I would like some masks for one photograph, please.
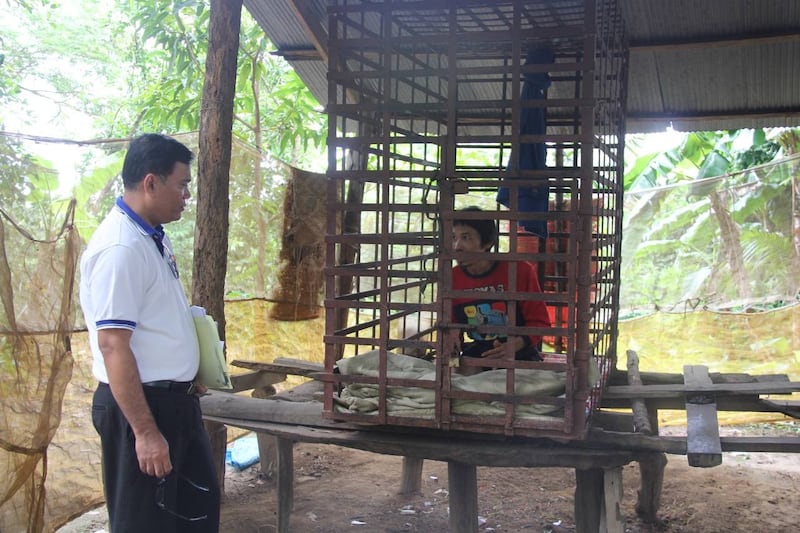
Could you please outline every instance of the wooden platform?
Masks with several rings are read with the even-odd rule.
[[[367,451],[404,457],[400,491],[409,492],[419,489],[424,458],[447,462],[450,484],[450,531],[472,533],[478,531],[476,467],[570,467],[576,471],[575,509],[576,533],[623,532],[625,523],[619,512],[623,466],[634,461],[640,464],[641,482],[637,511],[645,521],[656,521],[667,454],[686,455],[693,466],[711,467],[721,463],[723,451],[800,452],[800,438],[720,437],[715,411],[733,407],[754,406],[761,411],[790,412],[797,407],[787,403],[760,399],[760,394],[783,394],[800,390],[800,383],[790,382],[786,376],[765,377],[709,373],[705,367],[687,367],[683,375],[655,374],[628,375],[624,386],[618,375],[607,389],[607,405],[618,408],[623,401],[631,411],[596,411],[585,441],[561,441],[404,427],[366,426],[330,421],[322,417],[322,404],[314,398],[321,387],[311,382],[287,393],[271,397],[271,385],[284,380],[290,374],[315,377],[322,369],[317,365],[280,358],[272,363],[232,362],[253,371],[233,380],[238,391],[253,387],[255,399],[236,394],[215,392],[201,399],[204,419],[257,432],[263,469],[275,470],[278,487],[278,532],[288,532],[293,499],[293,442],[333,444]],[[658,435],[656,401],[687,410],[688,437],[663,437]],[[639,368],[633,353],[629,355],[629,367]]]

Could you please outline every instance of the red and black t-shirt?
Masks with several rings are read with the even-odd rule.
[[[480,276],[472,276],[459,266],[453,267],[453,289],[474,291],[478,294],[472,299],[457,298],[453,300],[453,317],[455,322],[470,325],[511,325],[508,315],[508,301],[498,300],[492,297],[493,294],[509,290],[509,263],[505,261],[497,261],[488,272]],[[516,302],[516,326],[539,327],[550,327],[550,322],[545,303],[540,300],[523,300]],[[528,262],[521,261],[516,263],[517,267],[516,280],[516,292],[525,293],[540,293],[541,289],[533,265]],[[492,347],[494,340],[504,341],[504,336],[493,333],[480,333],[471,328],[465,332],[478,345],[477,350],[481,352]],[[541,340],[541,336],[528,336],[526,346],[538,346]]]

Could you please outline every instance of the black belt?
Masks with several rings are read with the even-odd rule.
[[[183,381],[160,380],[160,381],[143,382],[141,386],[160,389],[190,395],[195,393],[195,383],[192,381],[181,382]]]

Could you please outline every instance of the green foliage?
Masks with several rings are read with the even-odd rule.
[[[728,245],[734,241],[744,259],[748,286],[754,297],[791,297],[793,289],[791,231],[791,164],[764,165],[780,154],[778,144],[768,139],[780,132],[742,130],[726,132],[703,132],[686,134],[679,146],[669,151],[640,154],[624,176],[627,190],[623,233],[622,305],[626,307],[687,303],[691,306],[704,305],[727,305],[743,296],[734,279],[733,265],[721,260],[724,245],[718,219],[712,210],[709,195],[716,194],[737,227],[735,234],[728,236]]]
[[[54,201],[54,192],[58,184],[57,175],[48,162],[40,159],[26,151],[19,142],[7,137],[0,136],[0,167],[3,177],[0,181],[0,205],[14,218],[16,222],[42,240],[50,238],[58,231],[61,218],[59,214],[60,204]]]

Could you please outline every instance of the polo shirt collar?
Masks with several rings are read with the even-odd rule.
[[[116,206],[124,212],[130,219],[134,221],[143,233],[153,238],[159,250],[163,253],[163,239],[165,235],[165,231],[163,225],[159,224],[155,228],[151,226],[146,222],[126,204],[121,196],[116,199]]]

